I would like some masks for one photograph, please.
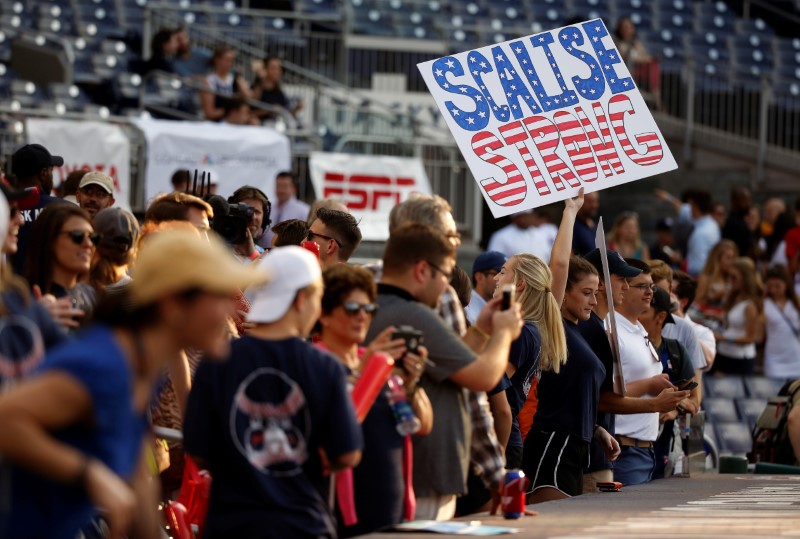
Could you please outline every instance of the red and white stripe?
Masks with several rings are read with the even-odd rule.
[[[560,141],[558,129],[549,119],[541,116],[532,116],[522,120],[544,161],[554,185],[558,191],[565,189],[564,180],[572,187],[579,187],[581,184],[567,164],[555,153]]]
[[[559,111],[553,116],[568,154],[571,162],[577,174],[583,182],[590,182],[595,181],[598,177],[598,171],[588,138],[577,118],[570,113],[565,111]]]
[[[625,153],[633,162],[642,166],[649,166],[660,162],[663,157],[663,149],[658,135],[654,132],[638,134],[634,136],[637,143],[645,147],[645,151],[642,155],[634,149],[625,130],[624,123],[624,117],[626,113],[635,114],[633,106],[629,98],[624,94],[620,94],[613,97],[609,102],[608,108],[612,126]]]
[[[605,111],[600,103],[593,103],[593,110],[600,132],[599,134],[581,107],[576,107],[575,111],[581,123],[591,142],[595,154],[603,172],[606,177],[610,176],[614,173],[622,175],[625,171],[611,135]]]
[[[501,155],[492,152],[500,149],[505,145],[492,133],[485,130],[474,135],[472,141],[473,151],[477,157],[502,169],[506,176],[506,182],[500,182],[492,178],[483,179],[479,182],[492,201],[501,206],[512,206],[518,204],[526,198],[527,188],[523,175],[513,162]]]
[[[537,191],[541,195],[546,195],[550,194],[550,189],[538,166],[535,161],[531,152],[525,141],[529,136],[527,132],[520,121],[515,121],[498,128],[506,144],[515,146],[523,159],[527,168],[530,173]]]

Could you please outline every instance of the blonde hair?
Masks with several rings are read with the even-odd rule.
[[[664,261],[656,259],[654,260],[648,260],[647,263],[650,268],[652,277],[654,282],[665,280],[671,285],[673,280],[673,270]]]
[[[552,276],[550,269],[540,258],[530,254],[516,254],[509,261],[509,267],[513,272],[515,287],[520,280],[525,282],[525,286],[517,298],[521,306],[523,318],[536,324],[540,330],[541,344],[541,350],[539,366],[542,371],[550,371],[558,373],[562,364],[567,361],[567,351],[566,338],[562,320],[560,307],[551,292]]]
[[[634,241],[634,246],[637,250],[642,246],[640,224],[638,214],[635,212],[629,211],[625,211],[616,216],[609,235],[612,241],[618,244],[620,240],[620,230],[624,223],[630,220],[634,221],[636,224],[636,235]]]
[[[733,251],[735,257],[738,257],[740,253],[737,245],[731,240],[727,239],[723,239],[711,249],[701,274],[709,277],[713,280],[718,280],[723,278],[720,266],[720,259],[724,251],[729,250]]]
[[[427,195],[419,193],[412,193],[408,199],[392,208],[389,217],[389,226],[390,234],[404,224],[411,222],[421,222],[437,228],[441,225],[443,214],[452,213],[452,209],[448,201],[439,195]]]

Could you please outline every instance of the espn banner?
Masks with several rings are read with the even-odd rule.
[[[286,136],[272,129],[259,126],[243,126],[204,122],[173,121],[149,119],[137,119],[133,122],[143,132],[147,145],[147,162],[145,178],[145,202],[160,193],[172,191],[171,178],[175,171],[183,169],[211,172],[211,182],[218,185],[218,194],[228,197],[239,187],[249,184],[264,191],[271,201],[275,200],[275,176],[282,171],[291,170],[291,154],[289,141]]]
[[[370,156],[335,153],[312,152],[309,160],[310,176],[318,198],[332,198],[345,204],[358,221],[364,240],[383,241],[387,239],[389,234],[389,213],[394,206],[407,199],[410,194],[416,192],[431,195],[431,188],[421,160],[417,158],[405,158],[385,156]]]
[[[37,143],[43,145],[54,155],[63,156],[64,165],[54,169],[54,186],[63,182],[72,171],[84,169],[103,172],[113,178],[115,189],[115,206],[129,210],[131,201],[130,152],[130,143],[127,135],[120,126],[105,122],[28,118],[26,122],[26,130],[29,143]]]
[[[677,165],[603,22],[596,19],[585,22],[421,63],[418,67],[494,216],[499,217],[573,197],[582,185],[589,193],[675,169]]]

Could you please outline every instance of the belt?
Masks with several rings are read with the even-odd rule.
[[[621,435],[616,435],[615,437],[621,446],[625,446],[641,448],[646,448],[653,449],[653,442],[649,441],[638,440],[633,438]]]

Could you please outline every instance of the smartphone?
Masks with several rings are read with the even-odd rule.
[[[619,482],[597,482],[596,485],[599,490],[603,492],[618,492],[622,488],[623,484]]]
[[[405,342],[407,351],[416,354],[420,345],[424,344],[424,333],[410,326],[400,326],[392,333],[392,340],[403,339]]]
[[[501,310],[508,310],[511,306],[514,299],[514,285],[508,284],[503,286],[502,291],[502,297]]]
[[[698,387],[698,382],[686,379],[682,379],[674,384],[679,390],[684,391],[688,391]]]

